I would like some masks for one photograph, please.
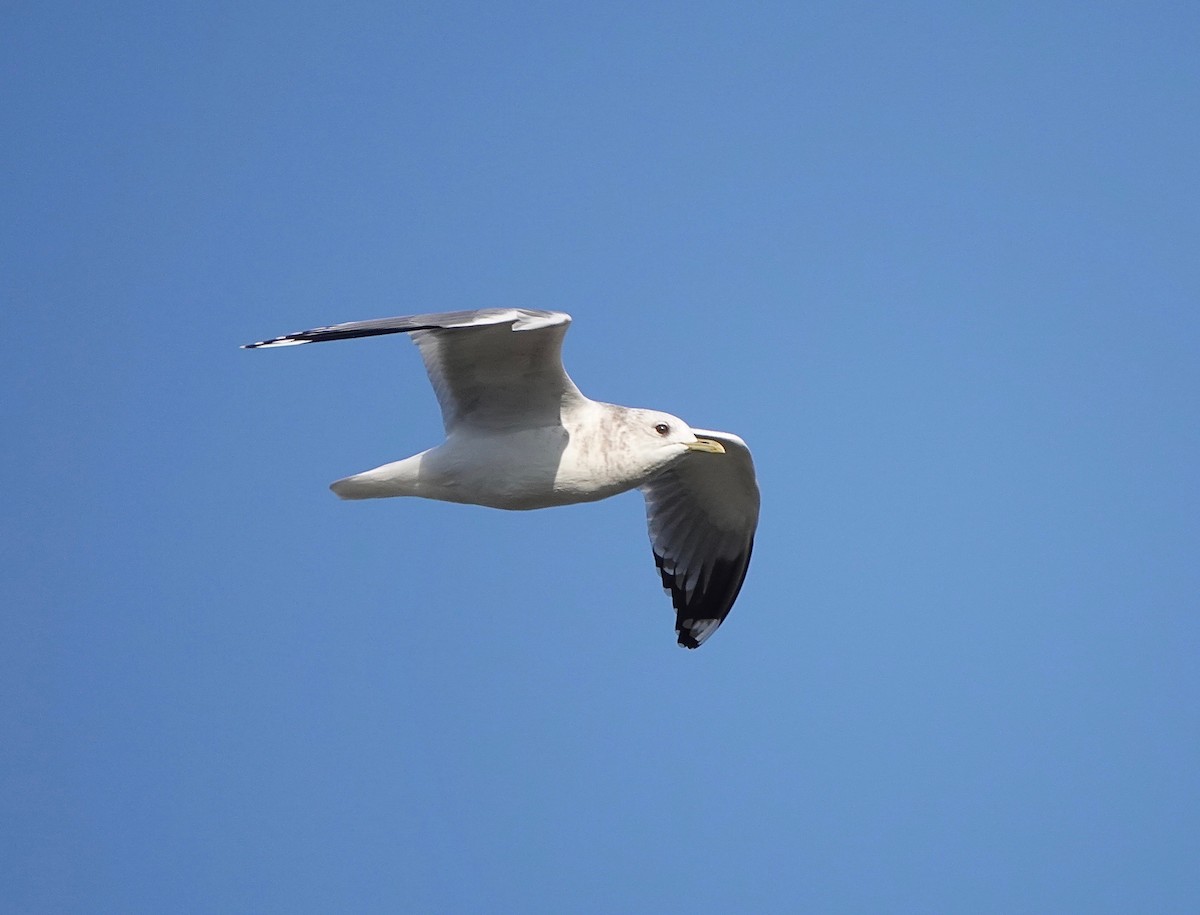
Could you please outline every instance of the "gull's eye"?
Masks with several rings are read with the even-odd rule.
[[[664,436],[668,434],[671,428],[665,423],[658,423],[654,428],[657,433]]]

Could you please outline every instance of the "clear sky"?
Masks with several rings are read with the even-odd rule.
[[[1200,912],[1200,6],[1189,2],[260,4],[8,4],[0,17],[0,414],[4,487],[0,581],[0,880],[7,909],[24,912]],[[239,344],[316,325],[413,312],[514,305],[570,311],[567,369],[593,398],[672,411],[697,426],[738,432],[754,449],[765,504],[750,576],[728,623],[698,652],[677,649],[635,493],[587,506],[521,514],[411,500],[339,503],[327,482],[436,444],[441,422],[415,348],[397,337],[248,353]]]

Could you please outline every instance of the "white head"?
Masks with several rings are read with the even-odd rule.
[[[658,470],[689,452],[725,453],[724,447],[718,442],[710,439],[698,438],[688,424],[678,417],[657,410],[628,410],[623,418],[629,444],[646,462],[646,471]]]

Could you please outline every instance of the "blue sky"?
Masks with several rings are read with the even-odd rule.
[[[1200,908],[1200,476],[1200,10],[1190,3],[853,4],[125,4],[9,7],[0,28],[0,295],[4,500],[0,882],[14,911],[1193,912]],[[503,305],[568,310],[567,368],[593,398],[672,411],[698,426],[738,432],[754,448],[765,504],[750,576],[729,622],[698,652],[677,649],[635,495],[550,512],[512,513],[408,500],[340,504],[327,482],[435,444],[441,423],[414,347],[391,338],[249,353],[238,344],[315,325],[394,314]]]

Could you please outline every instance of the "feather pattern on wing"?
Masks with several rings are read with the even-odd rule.
[[[376,319],[322,327],[250,344],[246,348],[273,347],[399,333],[409,333],[419,348],[442,412],[447,434],[460,424],[490,430],[559,425],[563,407],[586,400],[562,368],[561,345],[571,318],[565,313],[519,309],[485,309],[479,310]]]
[[[750,453],[744,442],[735,435],[696,429],[697,436],[720,442],[727,449],[725,454],[690,452],[641,487],[646,502],[648,526],[655,560],[665,590],[670,593],[677,617],[676,626],[679,645],[696,648],[721,625],[738,595],[748,570],[759,513],[760,497]]]

